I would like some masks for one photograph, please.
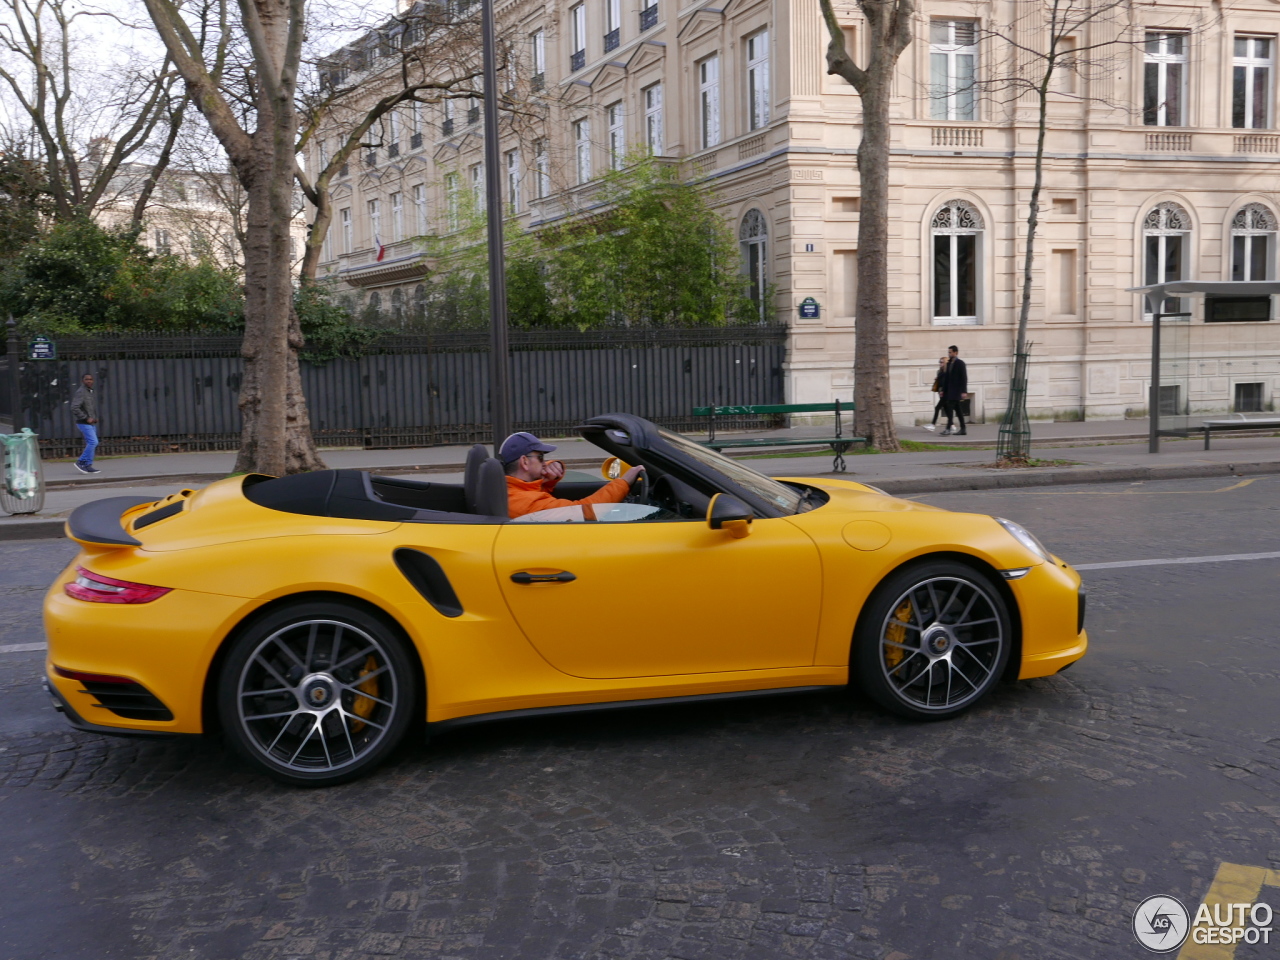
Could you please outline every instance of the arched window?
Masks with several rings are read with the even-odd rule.
[[[414,288],[413,293],[413,319],[420,322],[425,319],[426,305],[426,292],[425,285],[421,284],[417,284]]]
[[[1264,205],[1252,202],[1239,210],[1233,218],[1231,225],[1231,281],[1260,281],[1273,279],[1276,249],[1277,220],[1274,213]]]
[[[403,325],[404,321],[404,291],[400,288],[395,288],[391,294],[391,311],[394,322],[398,325]]]
[[[768,285],[767,270],[767,222],[763,213],[757,209],[750,209],[744,217],[739,232],[740,243],[743,259],[743,272],[749,279],[749,296],[757,303],[761,323],[766,320],[766,310],[765,297]]]
[[[1144,263],[1143,284],[1148,285],[1187,279],[1187,260],[1191,223],[1190,216],[1184,208],[1174,202],[1162,202],[1149,211],[1143,222]],[[1185,308],[1179,298],[1165,299],[1162,309],[1163,313],[1181,313]],[[1144,310],[1149,317],[1154,311],[1156,305],[1146,297]]]
[[[980,273],[981,241],[984,225],[981,215],[973,206],[963,200],[951,199],[934,213],[930,226],[933,244],[933,315],[935,324],[978,324],[978,288]]]

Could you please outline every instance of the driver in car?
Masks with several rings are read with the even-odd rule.
[[[579,500],[559,499],[552,494],[556,485],[564,475],[564,464],[558,461],[545,462],[545,454],[555,450],[556,446],[544,443],[529,432],[518,432],[509,436],[500,447],[499,456],[506,474],[510,518],[515,518],[538,511],[567,506],[620,502],[629,494],[632,482],[644,470],[643,466],[632,467],[622,476],[609,482],[594,493]]]

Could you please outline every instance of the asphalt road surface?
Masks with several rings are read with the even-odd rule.
[[[282,788],[240,768],[217,742],[142,743],[78,733],[65,726],[38,689],[42,640],[38,609],[43,588],[73,553],[63,541],[0,544],[0,959],[134,958],[528,958],[908,958],[1030,960],[1149,957],[1129,930],[1135,905],[1155,893],[1198,904],[1224,863],[1280,869],[1279,558],[1089,569],[1091,654],[1063,675],[1000,688],[983,706],[957,721],[923,724],[893,720],[853,695],[836,693],[487,725],[411,745],[367,781],[322,791]],[[930,495],[918,498],[953,509],[995,513],[1024,523],[1066,559],[1080,564],[1280,552],[1280,477]],[[1280,956],[1275,944],[1238,947],[1237,960]],[[601,627],[640,637],[644,625],[620,620]],[[1264,887],[1263,897],[1280,913],[1280,888]]]

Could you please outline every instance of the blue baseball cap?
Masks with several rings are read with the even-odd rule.
[[[508,436],[499,449],[499,459],[505,464],[513,463],[521,457],[533,452],[549,453],[555,450],[556,446],[544,443],[531,433],[525,432],[518,432]]]

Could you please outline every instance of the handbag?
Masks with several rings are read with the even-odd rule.
[[[960,401],[960,414],[967,419],[971,417],[971,398],[967,398]]]

